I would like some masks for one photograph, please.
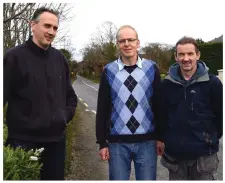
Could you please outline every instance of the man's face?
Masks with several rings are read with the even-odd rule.
[[[196,50],[194,45],[189,43],[187,44],[181,45],[181,44],[176,46],[178,47],[176,48],[177,52],[175,56],[176,61],[178,62],[182,71],[186,72],[195,71],[197,68],[197,59],[198,61],[200,57],[200,53],[199,50],[196,54]]]
[[[46,48],[50,45],[54,38],[56,34],[58,27],[58,19],[55,15],[48,12],[41,13],[39,21],[37,22],[32,21],[31,24],[33,35],[33,41],[37,44],[42,48]]]
[[[120,53],[121,56],[129,58],[138,56],[137,55],[137,48],[139,48],[140,44],[139,39],[138,41],[137,36],[134,30],[130,28],[124,28],[119,31],[119,34],[117,42],[117,48],[119,49]]]

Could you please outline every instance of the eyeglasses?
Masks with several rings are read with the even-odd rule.
[[[127,41],[129,44],[135,43],[134,42],[138,39],[131,38],[127,38],[129,39],[123,39],[116,41],[120,44],[126,44]]]

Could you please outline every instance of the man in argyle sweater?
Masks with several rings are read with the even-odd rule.
[[[106,65],[103,71],[100,83],[96,118],[96,132],[97,142],[100,146],[100,155],[102,160],[109,160],[109,180],[129,180],[131,168],[131,161],[134,161],[136,180],[156,180],[157,150],[160,155],[163,150],[162,143],[160,142],[156,143],[156,140],[160,140],[160,134],[157,133],[160,127],[157,120],[159,115],[158,100],[158,94],[160,82],[160,76],[159,71],[155,62],[138,57],[137,49],[140,45],[137,33],[134,28],[128,25],[124,25],[118,31],[116,37],[117,43],[117,47],[120,53],[120,57],[116,60]]]

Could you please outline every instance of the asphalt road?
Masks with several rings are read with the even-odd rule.
[[[82,180],[107,180],[108,174],[108,166],[106,162],[100,161],[100,158],[98,156],[98,148],[95,144],[95,117],[97,105],[97,101],[99,84],[94,83],[80,76],[77,76],[77,80],[74,82],[73,86],[78,97],[81,105],[82,103],[82,113],[85,117],[84,122],[86,130],[86,133],[84,129],[79,130],[84,132],[79,134],[80,140],[76,141],[78,147],[80,142],[84,140],[88,137],[93,140],[85,140],[85,144],[88,149],[87,154],[92,153],[94,157],[91,162],[90,167],[84,166],[85,171],[94,167],[94,163],[95,164],[100,167],[100,171],[96,170],[93,175],[90,175],[84,174],[83,179],[82,176],[73,178],[71,179]],[[220,161],[218,171],[216,175],[217,180],[223,180],[223,140],[220,140],[220,151],[218,152],[218,156]],[[160,157],[158,157],[157,174],[157,180],[168,180],[168,171],[159,163]],[[133,165],[132,164],[131,180],[135,180]],[[85,158],[82,158],[79,160],[81,165],[85,163]],[[95,148],[88,148],[90,146]],[[82,166],[79,167],[82,169]],[[91,136],[90,138],[90,134],[92,134]],[[89,155],[86,156],[89,157]]]

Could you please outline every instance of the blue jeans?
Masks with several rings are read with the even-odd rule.
[[[110,155],[109,164],[109,180],[129,180],[130,178],[131,166],[131,162],[133,159],[134,163],[134,164],[136,180],[156,180],[156,169],[157,161],[156,142],[154,141],[143,141],[145,142],[135,143],[110,143],[109,146],[109,157]]]

